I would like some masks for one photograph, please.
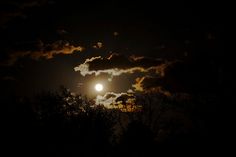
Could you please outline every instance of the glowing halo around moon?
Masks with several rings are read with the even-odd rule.
[[[102,84],[98,83],[94,86],[94,87],[97,92],[101,92],[103,89],[104,88]]]

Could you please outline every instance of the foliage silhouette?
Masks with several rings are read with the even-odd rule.
[[[95,102],[79,94],[73,94],[63,86],[56,92],[42,92],[31,98],[12,96],[11,101],[6,104],[10,106],[5,113],[9,118],[6,126],[9,137],[17,145],[13,148],[19,148],[24,152],[24,147],[31,149],[33,152],[37,152],[41,155],[48,154],[61,156],[68,155],[88,156],[92,155],[117,156],[124,154],[139,156],[146,155],[149,153],[160,154],[164,150],[168,150],[177,149],[184,152],[187,148],[190,150],[204,150],[210,144],[214,144],[214,140],[210,134],[215,128],[214,123],[210,125],[216,115],[212,112],[215,104],[215,98],[210,96],[193,96],[182,94],[176,94],[171,96],[167,96],[156,93],[148,93],[140,95],[136,95],[136,100],[135,105],[141,105],[142,109],[138,112],[123,112],[118,109],[108,109],[101,105],[95,105]],[[21,143],[25,140],[25,144]]]

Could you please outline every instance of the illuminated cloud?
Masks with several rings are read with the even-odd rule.
[[[160,77],[155,77],[146,76],[139,78],[141,77],[136,78],[136,83],[131,86],[134,87],[135,92],[136,91],[148,93],[150,92],[161,93],[167,96],[170,96],[171,94],[170,92],[164,89],[163,90],[162,83],[164,82],[160,81],[163,79]]]
[[[155,92],[162,93],[166,95],[167,95],[171,94],[167,91],[171,89],[168,87],[172,86],[175,76],[172,76],[173,71],[172,73],[171,69],[177,64],[179,64],[179,61],[174,61],[172,62],[168,62],[159,66],[153,68],[152,66],[151,69],[154,70],[155,70],[155,72],[153,76],[153,74],[149,73],[146,75],[141,77],[137,77],[135,80],[135,84],[132,85],[135,91],[142,92]],[[178,72],[175,74],[178,75]],[[157,75],[155,75],[155,74],[159,74]],[[174,87],[170,87],[172,88]]]
[[[94,72],[93,71],[89,71],[89,63],[95,60],[100,59],[101,59],[101,56],[97,56],[99,57],[93,57],[89,59],[85,59],[87,60],[82,64],[74,68],[75,71],[80,71],[80,72],[82,76],[94,74]]]
[[[137,106],[135,103],[136,100],[133,94],[129,93],[121,93],[107,92],[106,94],[102,96],[100,95],[97,96],[95,100],[95,104],[98,105],[102,105],[107,108],[110,109],[119,109],[124,112],[131,112],[139,110],[139,107],[141,106]]]
[[[95,75],[99,75],[103,73],[108,74],[112,77],[108,79],[110,82],[113,76],[118,76],[122,74],[131,74],[137,72],[145,73],[150,72],[160,73],[160,75],[162,75],[161,70],[163,69],[158,66],[163,66],[163,64],[167,64],[165,63],[167,62],[161,59],[154,59],[145,57],[141,57],[131,56],[129,57],[115,53],[111,54],[109,55],[111,56],[105,57],[100,57],[102,56],[94,57],[88,59],[82,64],[81,64],[74,68],[75,71],[79,71],[82,76],[90,75],[94,74]]]
[[[66,41],[60,41],[57,41],[51,44],[44,44],[44,43],[40,41],[35,49],[36,50],[16,51],[10,54],[8,59],[4,65],[12,65],[20,58],[25,57],[29,57],[35,60],[37,60],[41,58],[47,59],[51,59],[52,58],[56,55],[61,54],[66,54],[64,55],[72,54],[72,53],[80,51],[80,52],[84,50],[84,48],[80,46],[75,46]]]
[[[103,43],[101,42],[97,42],[94,46],[93,44],[93,48],[98,49],[102,48],[103,47]]]
[[[110,108],[115,105],[119,104],[121,102],[125,103],[129,98],[133,98],[133,95],[131,94],[125,93],[121,93],[107,92],[106,94],[102,96],[100,95],[99,94],[96,98],[96,105],[103,105],[108,108]]]
[[[142,83],[145,78],[146,77],[142,77],[140,78],[141,77],[136,78],[135,82],[136,80],[136,83],[131,86],[134,87],[135,91],[143,91]]]
[[[153,88],[159,87],[159,79],[158,77],[145,76],[141,77],[136,78],[135,82],[137,82],[131,86],[134,87],[135,91],[145,92],[151,90]]]
[[[166,95],[170,95],[170,91],[176,91],[180,89],[182,85],[179,86],[175,79],[178,74],[179,70],[172,70],[175,66],[180,64],[181,62],[177,60],[173,61],[168,61],[160,59],[154,59],[146,57],[140,56],[129,56],[129,57],[115,53],[113,53],[107,57],[103,57],[99,56],[88,59],[82,64],[74,68],[74,70],[79,72],[83,76],[90,75],[94,75],[96,76],[102,74],[107,74],[110,76],[107,81],[111,81],[114,76],[119,76],[122,74],[128,74],[137,73],[139,76],[135,79],[135,83],[130,87],[133,87],[133,91],[131,88],[127,93],[132,94],[139,92],[156,92],[161,93]],[[109,104],[113,103],[116,98],[110,97],[101,102],[104,104]],[[102,100],[101,96],[98,100]]]
[[[131,89],[127,90],[127,93],[133,93],[135,92]]]

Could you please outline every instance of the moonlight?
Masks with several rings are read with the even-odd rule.
[[[94,86],[96,87],[94,87],[97,92],[101,92],[103,89],[103,85],[99,83]]]

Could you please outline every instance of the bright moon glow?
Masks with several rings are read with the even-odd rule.
[[[95,85],[95,90],[99,92],[103,90],[103,85],[99,83]]]

